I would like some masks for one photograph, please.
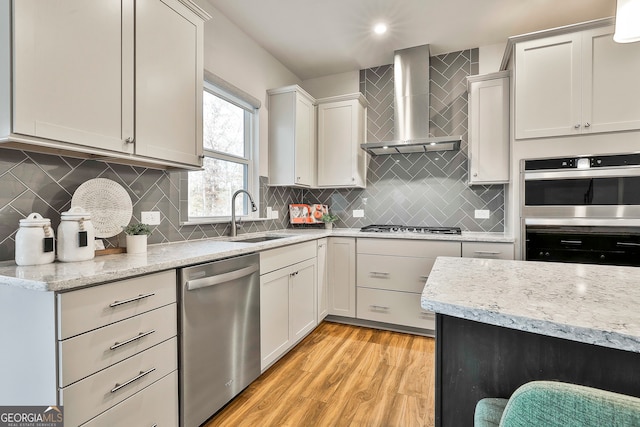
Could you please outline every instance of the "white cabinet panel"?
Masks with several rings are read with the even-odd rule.
[[[421,294],[376,289],[362,288],[358,287],[358,293],[357,318],[362,319],[376,321],[391,324],[420,328],[424,329],[435,330],[435,314],[421,309]]]
[[[328,265],[328,271],[327,275],[328,281],[329,314],[347,317],[355,317],[356,313],[356,238],[336,238],[332,237],[328,239],[328,249],[327,253]]]
[[[320,239],[317,243],[317,291],[318,289],[317,297],[318,301],[317,306],[317,313],[318,325],[328,314],[328,280],[327,275],[328,271],[327,264],[327,257],[328,239]]]
[[[315,185],[316,166],[316,120],[315,99],[298,86],[294,85],[268,91],[269,97],[269,185],[276,186],[300,186],[309,187]]]
[[[284,269],[260,276],[261,288],[260,298],[261,316],[261,364],[263,370],[281,355],[287,349],[290,342],[289,315],[289,275],[290,273],[288,269]]]
[[[509,72],[504,72],[481,76],[468,77],[469,109],[469,184],[492,184],[509,182]]]
[[[357,94],[328,98],[318,100],[318,187],[346,187],[365,188],[368,158],[366,152],[360,148],[360,144],[365,143],[366,129],[366,102],[361,94]]]
[[[133,153],[133,147],[125,142],[126,138],[133,137],[133,3],[116,0],[89,2],[82,0],[68,0],[60,2],[22,0],[13,3],[14,20],[13,133],[33,136],[118,151]]]
[[[316,272],[316,260],[309,260],[302,263],[292,266],[296,269],[292,273],[290,292],[290,309],[291,333],[292,339],[296,342],[303,337],[317,325]]]

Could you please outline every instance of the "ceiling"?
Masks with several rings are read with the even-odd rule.
[[[430,43],[432,55],[505,42],[511,36],[615,15],[616,0],[233,0],[208,0],[212,5],[303,80],[392,63],[394,50]],[[386,22],[390,30],[383,36],[373,35],[372,26],[380,21]]]

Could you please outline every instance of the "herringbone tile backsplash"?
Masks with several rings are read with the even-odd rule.
[[[371,223],[442,226],[458,226],[467,231],[504,231],[504,189],[502,185],[468,187],[467,183],[467,105],[466,76],[478,73],[478,48],[431,57],[430,74],[430,136],[462,135],[461,151],[417,154],[374,156],[370,160],[366,190],[313,190],[304,192],[305,202],[328,204],[333,212],[341,218],[337,225],[343,227],[360,227]],[[394,105],[393,94],[393,64],[360,71],[360,89],[368,101],[368,141],[393,140]],[[482,220],[474,219],[474,209],[487,209],[491,211],[491,218]],[[364,209],[365,218],[352,218],[352,209]]]
[[[359,227],[373,223],[458,226],[468,231],[502,231],[504,227],[504,186],[467,186],[467,97],[465,76],[478,73],[478,49],[431,57],[431,109],[430,132],[435,136],[462,135],[463,143],[460,152],[431,153],[372,157],[365,190],[303,190],[268,186],[266,177],[260,178],[261,217],[265,216],[267,205],[281,212],[278,220],[246,222],[243,233],[288,228],[288,204],[296,202],[325,203],[340,216],[339,227]],[[150,238],[150,243],[161,243],[221,236],[228,233],[228,224],[181,225],[181,212],[185,212],[185,173],[162,171],[52,155],[37,154],[0,148],[0,260],[14,259],[15,234],[20,220],[32,212],[37,212],[52,220],[54,228],[59,224],[60,213],[69,209],[72,195],[79,185],[92,178],[107,178],[116,181],[128,191],[133,203],[133,221],[138,221],[141,211],[160,211],[162,220]],[[360,72],[360,88],[368,100],[368,141],[393,139],[393,65],[365,69]],[[474,220],[474,209],[491,209],[491,218],[484,220]],[[365,209],[365,218],[351,219],[352,209]],[[107,240],[107,246],[119,246],[118,236]]]

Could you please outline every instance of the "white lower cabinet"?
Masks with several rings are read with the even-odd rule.
[[[261,324],[261,367],[263,371],[282,356],[292,347],[317,326],[317,293],[316,282],[317,278],[316,241],[278,248],[260,253],[261,263],[260,288]]]
[[[499,259],[514,260],[514,243],[484,242],[462,242],[462,257],[494,259]]]
[[[332,237],[328,239],[327,259],[328,301],[328,313],[332,315],[355,318],[356,314],[356,238]]]
[[[446,241],[416,241],[396,239],[387,239],[363,238],[357,240],[357,318],[401,326],[435,330],[435,315],[422,309],[420,304],[421,294],[437,256],[461,257],[461,243]]]
[[[317,298],[318,305],[317,314],[317,319],[318,325],[328,314],[328,286],[327,271],[328,273],[327,264],[327,251],[328,239],[324,238],[317,241]]]
[[[97,417],[82,425],[84,427],[129,427],[134,425],[139,426],[156,426],[160,427],[177,425],[178,413],[177,406],[169,404],[158,404],[163,401],[167,402],[178,401],[178,373],[175,371],[147,387],[143,393],[137,393]]]

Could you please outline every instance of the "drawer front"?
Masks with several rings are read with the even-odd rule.
[[[64,387],[68,385],[173,337],[177,336],[177,322],[176,303],[150,311],[98,329],[60,342],[60,386]]]
[[[65,419],[65,425],[79,425],[130,397],[141,390],[177,369],[177,339],[173,338],[69,386],[60,390],[60,402],[64,405]]]
[[[86,423],[82,427],[120,427],[141,426],[178,427],[178,373],[175,371],[165,377]]]
[[[162,272],[70,292],[58,294],[59,329],[58,333],[59,339],[64,339],[146,312],[156,308],[176,302],[176,270]]]
[[[462,245],[462,257],[496,259],[501,259],[514,260],[514,244],[511,243],[464,242]]]
[[[400,257],[396,256],[379,255],[357,254],[357,287],[363,287],[421,293],[425,285],[426,281],[436,259],[434,258]]]
[[[357,288],[357,318],[399,325],[426,329],[435,330],[435,314],[424,310],[420,307],[421,299],[421,294],[417,293],[399,292],[365,288]]]
[[[316,257],[317,244],[315,240],[303,243],[278,248],[260,252],[260,275],[264,274]]]
[[[372,254],[398,256],[419,257],[435,258],[439,256],[461,257],[461,242],[396,239],[357,238],[357,254]]]

